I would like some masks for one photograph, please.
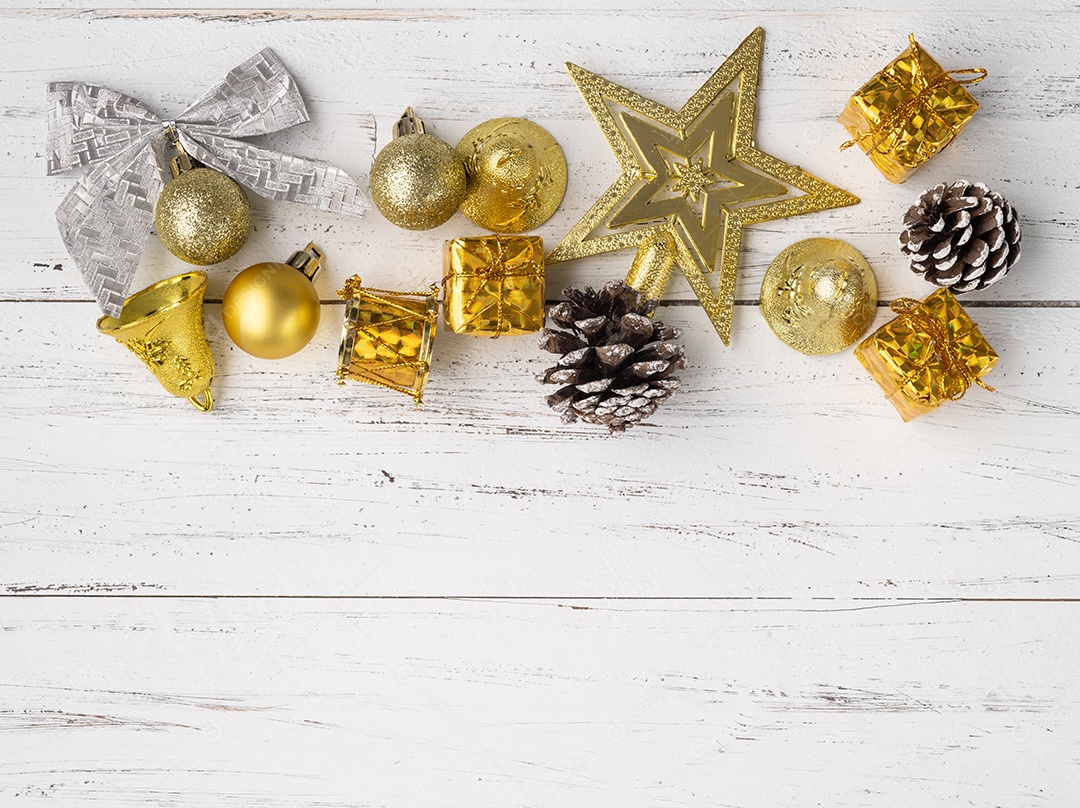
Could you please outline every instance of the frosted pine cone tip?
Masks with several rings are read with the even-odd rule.
[[[925,191],[904,216],[904,229],[900,235],[900,247],[911,259],[911,269],[933,284],[961,293],[985,288],[1007,274],[1020,256],[1021,228],[1015,210],[1005,198],[982,183],[961,181],[950,184],[943,183]]]

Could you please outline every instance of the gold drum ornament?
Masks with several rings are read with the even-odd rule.
[[[438,316],[438,286],[433,284],[427,292],[402,292],[365,288],[358,276],[351,276],[337,294],[345,301],[345,314],[336,376],[340,384],[352,380],[385,387],[410,396],[420,406],[430,370],[433,344]]]
[[[199,411],[208,412],[213,405],[210,387],[216,369],[203,326],[203,301],[207,280],[204,272],[189,272],[157,283],[137,293],[126,300],[119,318],[106,316],[99,319],[97,325],[99,331],[112,337],[138,356],[171,395],[188,399]]]

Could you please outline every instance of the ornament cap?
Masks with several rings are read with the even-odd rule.
[[[197,167],[179,141],[179,134],[174,121],[163,121],[162,126],[168,145],[175,154],[169,159],[168,163],[171,176],[173,180],[185,171],[189,171]]]
[[[413,134],[426,134],[426,124],[415,113],[411,106],[406,108],[399,120],[395,122],[393,129],[393,138],[395,139]]]
[[[305,275],[309,280],[313,280],[321,266],[322,261],[325,257],[323,251],[313,243],[309,243],[304,249],[294,252],[286,263],[295,268]]]
[[[640,292],[643,300],[660,299],[668,284],[677,261],[677,248],[673,235],[667,230],[661,230],[644,241],[638,249],[626,279],[626,285]]]

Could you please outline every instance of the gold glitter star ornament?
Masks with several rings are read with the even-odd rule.
[[[758,27],[679,110],[670,109],[571,63],[567,67],[618,160],[623,172],[546,259],[550,264],[638,246],[660,233],[668,232],[674,240],[678,264],[725,344],[729,342],[743,226],[856,204],[859,198],[755,148],[753,134],[764,31]],[[719,274],[718,290],[714,291],[706,275]]]

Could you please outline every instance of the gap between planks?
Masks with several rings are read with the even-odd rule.
[[[77,599],[234,600],[387,601],[518,602],[562,605],[572,603],[646,602],[667,603],[683,602],[734,603],[760,602],[777,603],[825,602],[830,603],[860,604],[859,608],[900,605],[959,603],[1052,603],[1057,604],[1080,603],[1080,597],[915,597],[749,596],[573,596],[487,595],[362,595],[274,594],[182,594],[153,592],[143,593],[111,591],[107,588],[74,592],[57,590],[42,586],[20,591],[16,588],[0,593],[0,598]]]

